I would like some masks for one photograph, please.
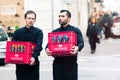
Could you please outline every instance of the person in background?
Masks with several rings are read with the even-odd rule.
[[[98,26],[100,30],[101,34],[101,38],[103,38],[102,35],[103,35],[105,30],[101,22],[102,18],[104,14],[104,11],[99,11],[99,15],[98,22]]]
[[[59,14],[58,19],[60,26],[60,27],[52,31],[52,32],[56,32],[69,31],[74,31],[76,33],[77,37],[77,45],[72,47],[71,55],[72,54],[77,54],[74,56],[68,56],[54,57],[53,66],[53,80],[78,80],[78,70],[77,57],[78,51],[81,51],[84,46],[83,38],[81,33],[80,29],[77,28],[71,25],[70,26],[71,14],[69,10],[61,10]],[[50,52],[48,48],[48,45],[47,45],[45,50],[48,56],[49,54],[50,56]]]
[[[97,20],[97,13],[96,12],[92,12],[89,18],[88,19],[88,24],[91,24],[91,17],[95,17]]]
[[[96,43],[100,43],[100,35],[101,33],[97,23],[97,20],[95,16],[91,16],[90,19],[87,29],[86,34],[89,40],[90,47],[92,55],[93,53],[94,55],[96,48]]]
[[[22,64],[16,64],[16,77],[17,79],[15,80],[39,80],[39,62],[38,57],[43,48],[42,49],[43,38],[43,34],[42,30],[32,25],[35,23],[36,19],[36,13],[34,11],[30,10],[26,12],[24,16],[25,21],[26,25],[21,28],[17,29],[14,33],[12,39],[12,41],[25,41],[34,42],[36,45],[36,50],[35,50],[33,55],[31,59],[30,60],[30,65]]]
[[[105,31],[104,33],[105,35],[105,39],[108,39],[111,35],[111,28],[113,23],[113,19],[112,18],[109,14],[108,12],[105,12],[100,22],[101,26],[104,27]]]

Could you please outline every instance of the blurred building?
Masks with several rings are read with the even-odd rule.
[[[15,31],[13,30],[17,25],[18,27],[23,25],[24,22],[23,21],[24,16],[23,18],[24,13],[23,15],[24,11],[24,0],[0,0],[0,26],[3,26],[7,32],[11,32]]]

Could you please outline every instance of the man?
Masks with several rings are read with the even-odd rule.
[[[100,23],[99,21],[100,27],[103,27],[105,30],[104,35],[105,33],[105,39],[109,39],[107,38],[111,37],[111,31],[110,31],[112,24],[113,23],[112,18],[109,14],[110,13],[106,12],[105,13],[101,19]]]
[[[58,57],[54,57],[53,68],[53,80],[78,80],[78,68],[77,59],[77,55],[75,56],[70,56]],[[69,24],[71,17],[71,13],[67,10],[61,10],[59,15],[59,19],[57,20],[59,20],[60,28],[58,28],[55,30],[52,31],[54,32],[69,31],[74,31],[76,33],[77,37],[77,46],[73,46],[71,50],[72,50],[71,53],[72,54],[78,54],[78,51],[81,51],[82,47],[83,49],[84,44],[82,35],[80,30],[77,28]],[[50,52],[47,45],[46,48],[46,52],[49,56],[50,54]]]
[[[42,49],[43,38],[43,34],[42,30],[33,26],[34,22],[35,24],[36,18],[36,13],[30,10],[25,13],[24,17],[26,24],[25,26],[21,28],[16,30],[13,35],[12,41],[25,41],[34,42],[36,45],[36,50],[35,50],[33,55],[31,59],[30,60],[30,65],[16,64],[16,76],[17,80],[39,80],[39,63],[38,56],[39,56]]]

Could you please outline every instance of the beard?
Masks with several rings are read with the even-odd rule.
[[[67,23],[68,22],[63,22],[59,21],[59,23],[61,26],[62,29]]]

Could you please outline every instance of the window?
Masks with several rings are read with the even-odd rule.
[[[7,34],[5,32],[1,27],[0,30],[0,41],[4,41],[8,40]]]

